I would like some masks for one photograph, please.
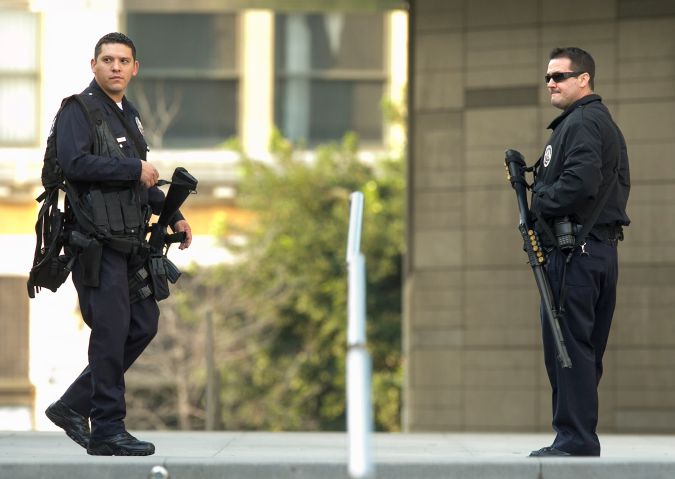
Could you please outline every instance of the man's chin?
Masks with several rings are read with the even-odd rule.
[[[552,97],[551,97],[550,101],[551,105],[559,109],[565,109],[565,107],[562,103],[561,105],[560,99]]]

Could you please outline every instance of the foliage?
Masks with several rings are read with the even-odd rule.
[[[203,335],[202,321],[206,312],[213,311],[215,359],[220,372],[219,423],[228,429],[301,430],[343,430],[345,426],[345,374],[347,290],[345,255],[349,216],[349,194],[361,190],[365,197],[361,248],[367,261],[367,285],[368,343],[373,362],[373,394],[377,429],[398,431],[400,422],[401,356],[401,271],[403,239],[403,201],[404,177],[401,158],[364,162],[359,159],[357,137],[348,134],[340,144],[323,145],[310,159],[277,133],[272,140],[273,160],[265,162],[243,158],[238,197],[241,207],[252,212],[254,220],[237,230],[229,229],[224,236],[228,248],[239,256],[240,262],[192,272],[165,306],[178,311],[186,327]],[[182,424],[203,426],[205,403],[204,341],[194,343],[195,357],[203,358],[191,376],[194,386],[184,393],[195,409]],[[243,236],[245,241],[230,241]]]

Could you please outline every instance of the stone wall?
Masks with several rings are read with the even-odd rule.
[[[559,112],[550,106],[543,78],[551,48],[558,46],[580,46],[593,54],[597,65],[595,89],[603,98],[626,136],[631,164],[632,188],[628,213],[633,221],[620,248],[620,280],[617,305],[601,389],[600,430],[623,432],[675,432],[675,1],[573,0],[561,4],[552,0],[413,0],[410,17],[410,160],[408,180],[408,221],[404,311],[404,347],[407,360],[404,401],[404,429],[411,431],[434,430],[471,430],[546,431],[550,429],[550,394],[541,350],[536,287],[522,249],[516,226],[518,218],[515,196],[504,176],[503,153],[507,147],[521,151],[531,165],[538,157],[549,135],[546,126]]]

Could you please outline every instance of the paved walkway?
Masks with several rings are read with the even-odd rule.
[[[172,479],[205,479],[220,478],[255,479],[318,478],[323,479],[348,478],[346,434],[336,433],[150,432],[135,434],[140,438],[155,442],[157,452],[154,456],[137,458],[123,457],[92,457],[61,433],[45,432],[0,432],[0,479],[146,479],[154,465],[164,465]],[[377,478],[408,479],[412,478],[561,479],[610,479],[675,479],[675,436],[602,435],[603,453],[602,458],[540,459],[526,457],[529,452],[550,443],[551,435],[525,434],[488,434],[455,433],[451,434],[376,434],[374,440]]]

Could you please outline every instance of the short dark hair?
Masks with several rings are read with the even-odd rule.
[[[99,54],[100,54],[102,45],[112,43],[123,44],[131,48],[132,52],[132,58],[136,61],[136,49],[134,44],[132,40],[128,37],[122,33],[117,32],[113,32],[105,35],[99,39],[95,47],[94,55],[94,59],[97,59]]]
[[[558,58],[567,58],[570,60],[572,69],[578,72],[585,72],[589,74],[590,78],[589,82],[591,89],[594,89],[595,67],[595,63],[593,57],[583,49],[575,47],[567,47],[561,48],[559,47],[552,50],[549,56],[550,60]]]

